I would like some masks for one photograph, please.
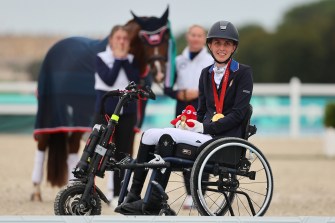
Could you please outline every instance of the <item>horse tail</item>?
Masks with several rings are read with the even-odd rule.
[[[47,181],[51,183],[52,186],[56,186],[60,187],[66,184],[68,180],[67,161],[68,152],[67,145],[67,133],[53,133],[55,134],[50,134],[49,145],[49,149],[47,167]]]

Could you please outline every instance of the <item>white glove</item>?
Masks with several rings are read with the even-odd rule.
[[[180,128],[181,126],[180,127],[181,121],[182,120],[178,120],[176,124],[175,123],[175,128]]]
[[[175,126],[175,127],[179,129],[186,130],[186,123],[181,121],[182,120],[178,120],[178,121]]]
[[[194,127],[189,127],[187,124],[186,126],[187,130],[194,132],[203,133],[204,129],[203,124],[196,120],[190,119],[185,122],[189,122],[190,124],[190,122],[194,123]]]

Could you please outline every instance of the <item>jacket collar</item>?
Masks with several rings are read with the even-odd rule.
[[[235,72],[238,70],[239,70],[239,63],[233,59],[232,60],[230,66],[230,71]],[[214,63],[209,69],[209,71],[207,72],[212,73],[214,67]]]

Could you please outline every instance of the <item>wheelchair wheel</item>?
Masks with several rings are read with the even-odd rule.
[[[273,190],[273,178],[271,169],[269,164],[265,157],[259,149],[247,141],[239,138],[220,138],[207,145],[202,151],[197,158],[192,169],[191,176],[191,191],[194,202],[198,210],[201,215],[234,216],[261,216],[265,214],[271,202]],[[204,174],[210,175],[204,180]]]

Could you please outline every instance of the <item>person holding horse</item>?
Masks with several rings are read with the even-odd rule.
[[[187,45],[184,49],[181,54],[176,57],[176,75],[175,82],[173,86],[164,88],[164,93],[172,98],[177,100],[175,111],[176,111],[176,116],[182,113],[186,106],[191,105],[196,108],[198,107],[198,97],[199,93],[198,88],[198,82],[200,75],[202,69],[208,66],[213,63],[213,59],[207,51],[205,46],[206,42],[206,30],[202,26],[198,25],[191,25],[186,34],[186,39]],[[190,172],[185,171],[183,172],[186,189],[188,195],[183,206],[185,210],[192,206],[192,200],[189,183],[190,176]]]
[[[193,127],[186,125],[186,130],[181,129],[180,121],[176,123],[176,128],[150,129],[143,133],[136,162],[140,163],[147,162],[154,158],[151,154],[155,152],[156,147],[163,135],[167,135],[176,143],[183,143],[198,147],[214,137],[243,137],[243,132],[242,123],[248,111],[253,88],[252,68],[249,66],[239,63],[232,58],[239,44],[239,35],[237,30],[231,22],[225,21],[218,21],[212,25],[207,35],[206,43],[211,55],[214,60],[214,64],[208,66],[201,71],[199,82],[199,102],[197,112],[197,120],[189,120]],[[115,209],[116,212],[124,214],[145,214],[154,215],[158,214],[161,208],[161,195],[155,187],[147,204],[144,204],[140,196],[147,173],[146,169],[140,168],[136,168],[134,172],[131,188],[123,203]],[[171,169],[167,168],[164,173],[158,171],[158,175],[155,180],[165,189],[167,185]]]
[[[109,36],[108,43],[105,51],[97,54],[96,61],[95,86],[96,94],[96,112],[94,120],[94,124],[107,124],[105,117],[100,112],[101,105],[104,94],[112,90],[123,89],[132,81],[139,84],[140,76],[140,72],[139,67],[132,54],[129,53],[130,45],[129,35],[127,30],[124,26],[116,25],[112,30]],[[113,139],[116,145],[116,147],[122,149],[122,153],[133,155],[133,145],[135,133],[133,130],[137,119],[137,104],[133,102],[127,105],[127,107],[124,107],[120,116],[119,124],[116,128]],[[112,200],[113,198],[118,196],[120,191],[120,185],[123,178],[123,173],[120,174],[112,172],[110,173],[107,186],[109,191],[108,199]],[[109,98],[105,104],[104,110],[108,116],[112,115],[119,99],[117,98]],[[120,161],[123,157],[123,154],[118,153],[115,158]]]

